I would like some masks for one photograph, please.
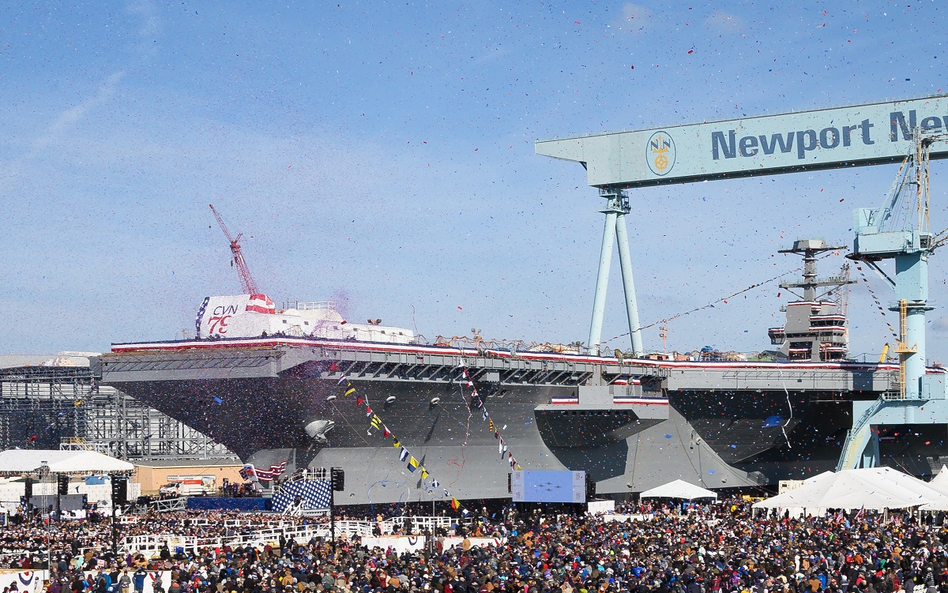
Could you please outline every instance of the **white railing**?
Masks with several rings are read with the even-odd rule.
[[[227,545],[234,546],[258,546],[279,544],[281,537],[299,542],[306,542],[314,538],[329,539],[332,530],[329,518],[322,517],[316,521],[301,524],[285,519],[270,521],[258,519],[250,520],[228,519],[223,522],[223,535],[208,537],[172,534],[150,534],[125,537],[123,541],[123,549],[148,555],[157,555],[164,545],[173,553],[177,549],[193,550]],[[408,521],[411,533],[420,534],[427,530],[432,535],[438,527],[449,531],[458,521],[449,517],[408,516],[392,518],[381,522],[347,520],[335,521],[335,536],[370,538],[376,530],[383,535],[391,535],[403,529]],[[214,523],[205,519],[183,519],[179,527],[184,528],[184,521],[190,521],[189,527],[205,527]]]
[[[456,521],[449,517],[425,516],[404,516],[402,517],[396,517],[382,522],[380,526],[383,534],[392,534],[398,529],[402,529],[407,521],[410,523],[410,532],[417,534],[427,531],[433,535],[437,527],[447,530],[452,528]]]
[[[279,544],[281,536],[287,540],[292,539],[305,542],[317,537],[326,537],[330,534],[328,525],[300,525],[290,524],[285,526],[259,529],[251,528],[247,532],[213,537],[205,537],[171,534],[150,534],[125,537],[122,543],[122,548],[132,553],[138,552],[148,556],[156,556],[164,546],[173,553],[178,549],[193,550],[221,547],[226,545],[243,547],[250,546],[257,547],[269,544]]]

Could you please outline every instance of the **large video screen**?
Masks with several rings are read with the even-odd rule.
[[[586,475],[584,471],[550,470],[524,470],[511,472],[511,480],[512,502],[568,503],[586,503],[585,479]]]

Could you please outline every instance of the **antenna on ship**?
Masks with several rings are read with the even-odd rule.
[[[238,272],[244,293],[249,294],[258,294],[259,292],[241,251],[241,247],[239,243],[243,233],[239,233],[236,237],[232,236],[222,218],[212,204],[208,204],[230,244],[230,248],[233,256],[232,265],[237,267]]]

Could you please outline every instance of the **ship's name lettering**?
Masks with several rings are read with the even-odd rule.
[[[231,316],[226,315],[224,316],[213,316],[208,320],[209,328],[209,333],[214,334],[214,333],[223,334],[227,333],[227,324]]]
[[[872,137],[872,130],[875,126],[868,118],[858,123],[840,126],[829,126],[819,130],[814,129],[794,130],[780,133],[738,136],[735,129],[711,132],[711,150],[713,160],[755,157],[760,154],[771,155],[776,153],[795,154],[799,160],[805,159],[809,153],[818,149],[829,150],[861,144],[867,146],[876,144]],[[912,141],[916,129],[929,133],[948,132],[948,116],[928,116],[919,118],[917,110],[912,109],[907,114],[902,111],[894,111],[889,114],[889,142]]]
[[[238,310],[238,305],[219,305],[214,308],[213,313],[216,316],[237,314]]]

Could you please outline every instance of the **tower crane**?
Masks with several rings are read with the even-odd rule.
[[[242,236],[242,232],[233,238],[222,218],[211,203],[209,206],[229,242],[232,255],[232,265],[236,266],[243,289],[244,293],[253,295],[259,293],[257,286],[244,259],[239,242]]]

